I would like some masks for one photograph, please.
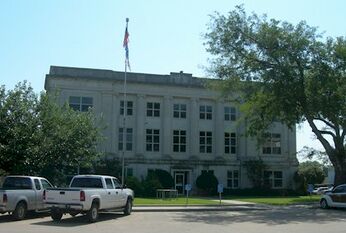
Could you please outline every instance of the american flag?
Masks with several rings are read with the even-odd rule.
[[[126,26],[125,33],[123,42],[123,46],[125,49],[125,62],[126,64],[129,69],[130,70],[131,70],[129,60],[129,50],[128,46],[129,40],[129,35],[127,25]]]

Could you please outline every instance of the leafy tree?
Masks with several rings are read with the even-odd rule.
[[[303,191],[306,192],[307,188],[307,184],[321,184],[324,180],[326,176],[323,165],[316,161],[305,161],[307,162],[300,163],[298,167],[298,170],[295,176],[295,179],[298,184],[299,188]]]
[[[75,111],[67,106],[60,107],[53,98],[44,93],[39,96],[35,94],[30,86],[26,82],[17,84],[14,89],[6,92],[3,86],[0,90],[0,169],[11,174],[44,175],[48,178],[61,178],[61,174],[70,173],[72,168],[75,172],[77,167],[90,165],[93,160],[99,155],[96,151],[97,142],[101,138],[97,120],[92,112],[83,113]]]
[[[267,165],[263,162],[264,161],[260,159],[258,160],[249,160],[244,162],[244,166],[246,169],[248,178],[252,183],[255,188],[260,188],[264,187],[264,179],[263,174],[264,176],[264,172],[267,168]]]
[[[266,16],[259,16],[254,13],[248,16],[242,6],[238,6],[226,16],[218,14],[213,15],[208,31],[205,36],[207,49],[214,57],[209,70],[212,74],[225,81],[218,86],[228,98],[242,103],[242,110],[248,127],[247,132],[252,135],[261,135],[275,120],[294,128],[296,123],[307,121],[316,137],[321,143],[335,169],[335,185],[346,182],[346,150],[345,146],[346,120],[346,39],[341,37],[334,39],[328,38],[324,41],[315,28],[308,26],[304,21],[295,25],[273,19],[268,20]]]

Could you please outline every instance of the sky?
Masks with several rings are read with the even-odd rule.
[[[271,18],[296,24],[302,20],[306,21],[308,25],[318,27],[318,31],[329,37],[346,36],[346,1],[342,0],[329,1],[325,0],[219,0],[144,0],[38,0],[0,0],[0,85],[5,85],[6,89],[11,89],[19,82],[27,80],[37,93],[44,90],[44,81],[51,65],[115,70],[124,72],[124,50],[122,46],[125,27],[125,19],[129,17],[129,28],[130,40],[129,44],[131,71],[143,73],[166,74],[183,71],[197,77],[206,77],[205,69],[208,65],[208,54],[205,49],[203,36],[207,31],[207,25],[210,21],[210,16],[216,12],[226,14],[237,5],[243,4],[245,9],[249,13],[254,12],[260,15],[265,14]],[[321,150],[322,146],[314,138],[310,128],[305,124],[297,128],[297,151],[304,146],[310,146]]]

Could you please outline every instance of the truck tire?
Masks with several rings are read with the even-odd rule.
[[[60,221],[63,215],[63,214],[60,210],[56,209],[52,209],[51,212],[51,216],[52,220],[57,222]]]
[[[99,207],[97,203],[95,202],[93,202],[90,209],[87,213],[88,221],[92,223],[97,221],[99,213]]]
[[[133,202],[131,198],[129,198],[128,197],[127,202],[124,208],[124,215],[130,215],[132,211]]]
[[[23,201],[22,201],[18,203],[13,213],[12,214],[13,218],[16,220],[21,220],[25,218],[27,211],[27,206],[25,202]]]

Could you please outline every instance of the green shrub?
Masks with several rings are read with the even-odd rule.
[[[215,194],[217,193],[217,189],[218,181],[214,174],[211,172],[204,172],[197,178],[196,182],[196,186],[206,194],[211,195]]]
[[[174,182],[173,178],[169,172],[165,170],[160,169],[156,169],[154,172],[160,183],[162,187],[162,188],[166,188],[169,189],[173,187],[174,186]]]
[[[143,186],[141,182],[135,177],[127,177],[125,182],[127,187],[131,188],[134,192],[136,197],[137,196],[142,196],[143,194]]]
[[[142,182],[142,186],[143,190],[142,195],[145,197],[155,197],[156,195],[156,190],[162,188],[162,186],[159,180],[154,173],[149,173],[145,180],[143,181]]]

